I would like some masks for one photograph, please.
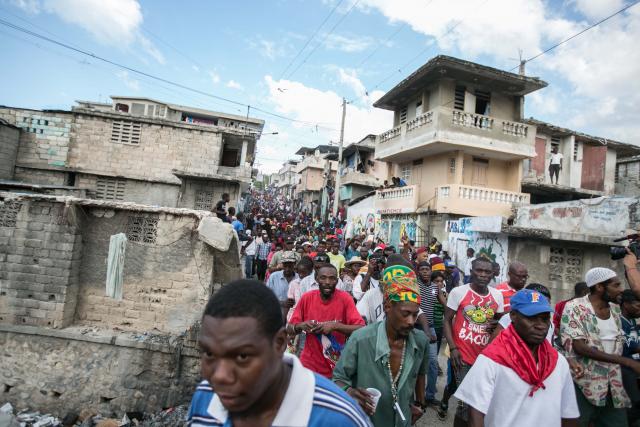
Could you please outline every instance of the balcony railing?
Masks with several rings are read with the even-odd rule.
[[[392,139],[396,137],[400,136],[403,125],[401,125],[382,133],[379,137],[380,144],[381,143],[383,143]]]
[[[450,213],[475,216],[492,215],[499,215],[508,216],[513,205],[529,204],[530,198],[529,194],[484,187],[461,185],[455,185],[439,186],[436,191],[436,210],[441,213]]]
[[[452,110],[452,124],[465,127],[469,127],[478,129],[489,130],[493,128],[494,119],[491,117],[483,115],[465,112],[457,110]]]
[[[516,136],[526,138],[528,133],[528,126],[524,124],[520,123],[506,121],[502,121],[502,130],[504,134]]]
[[[406,126],[407,132],[410,132],[421,127],[433,122],[433,110],[423,114],[407,122]]]
[[[378,190],[376,193],[374,202],[377,213],[387,214],[388,213],[411,213],[416,211],[418,199],[418,192],[415,185],[409,185],[411,186],[389,188]]]

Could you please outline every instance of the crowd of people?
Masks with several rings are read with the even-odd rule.
[[[640,421],[640,324],[640,274],[635,256],[630,252],[624,260],[628,290],[614,271],[600,266],[588,270],[584,282],[575,284],[573,298],[552,305],[550,289],[539,283],[529,283],[528,266],[515,260],[506,267],[506,280],[500,282],[500,264],[469,249],[463,266],[457,266],[435,238],[426,246],[417,246],[404,235],[398,248],[385,244],[371,230],[346,238],[344,219],[339,216],[324,222],[303,212],[295,212],[280,198],[268,192],[255,194],[242,215],[219,203],[215,214],[235,227],[241,242],[245,279],[230,283],[212,296],[203,314],[201,338],[203,380],[193,397],[189,418],[190,426],[365,426],[388,427],[413,425],[428,410],[434,410],[443,421],[448,417],[450,397],[457,398],[453,426],[637,426]],[[437,377],[446,374],[446,387],[438,392]]]

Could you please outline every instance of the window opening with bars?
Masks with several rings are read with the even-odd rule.
[[[463,86],[456,86],[455,90],[454,101],[454,109],[464,111],[465,92],[466,88]]]
[[[451,174],[455,174],[456,168],[456,159],[454,158],[450,158],[449,161],[449,173]]]
[[[96,189],[95,198],[103,200],[124,200],[124,197],[126,185],[126,180],[110,178],[98,178],[96,182]]]
[[[145,243],[152,244],[156,243],[157,237],[157,232],[159,219],[155,217],[139,216],[129,216],[126,231],[127,239],[132,242]]]
[[[490,100],[491,94],[489,92],[478,90],[475,91],[476,102],[475,113],[485,115],[490,115]]]
[[[408,108],[409,107],[405,106],[401,109],[400,114],[400,124],[404,124],[407,120]]]
[[[212,211],[213,205],[215,198],[213,191],[208,191],[202,190],[196,192],[195,203],[194,209],[199,210]]]
[[[574,161],[578,161],[578,147],[579,143],[576,141],[574,141],[573,148],[573,159]]]
[[[22,207],[22,203],[16,202],[7,201],[3,202],[0,202],[0,227],[15,227],[16,225],[17,217],[19,212]]]
[[[566,283],[572,285],[582,280],[583,256],[583,250],[574,248],[550,247],[549,264],[549,280]]]
[[[112,123],[111,142],[123,144],[138,145],[140,141],[141,127],[141,123],[134,122],[128,121],[113,121]]]
[[[400,172],[400,176],[404,181],[408,183],[411,178],[412,170],[412,165],[410,164],[405,164],[401,166]]]

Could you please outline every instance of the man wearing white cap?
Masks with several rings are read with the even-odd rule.
[[[585,280],[590,292],[582,298],[576,298],[568,302],[562,314],[560,333],[562,343],[569,356],[575,357],[584,372],[582,377],[574,379],[580,415],[579,425],[585,427],[593,424],[599,426],[628,426],[625,408],[630,406],[630,401],[623,387],[621,365],[629,368],[640,374],[640,362],[622,356],[623,344],[623,333],[621,328],[620,309],[617,304],[609,304],[619,302],[623,289],[619,279],[613,270],[598,267],[586,272]]]

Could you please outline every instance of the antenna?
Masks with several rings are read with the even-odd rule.
[[[523,50],[519,48],[518,51],[518,58],[519,64],[518,68],[519,70],[518,74],[522,76],[526,75],[525,74],[525,67],[527,60],[523,58]],[[507,58],[510,60],[516,60],[516,58]]]

